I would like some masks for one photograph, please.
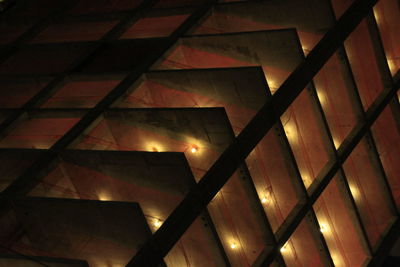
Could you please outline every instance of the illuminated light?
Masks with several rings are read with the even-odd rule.
[[[281,117],[281,121],[287,138],[289,142],[289,143],[292,147],[297,146],[299,145],[300,137],[298,133],[298,129],[296,124],[295,121],[294,115],[293,115],[286,113],[285,115]]]
[[[287,249],[285,244],[284,246],[280,248],[280,252],[283,253],[284,253],[288,250]]]
[[[327,224],[323,223],[321,223],[320,226],[320,232],[323,233],[327,232],[328,230],[329,229]]]
[[[153,225],[158,228],[162,225],[162,221],[158,219],[156,219],[155,221],[154,219]]]
[[[193,146],[190,151],[193,153],[196,153],[198,150],[199,149],[195,146]]]
[[[233,249],[237,248],[237,245],[235,243],[231,243],[230,247]]]
[[[304,46],[302,46],[302,49],[305,55],[306,55],[311,51],[309,49]]]
[[[158,149],[156,147],[152,147],[152,151],[154,152],[158,152]]]
[[[334,264],[334,266],[342,266],[341,258],[335,253],[331,253],[331,257]]]
[[[353,185],[348,186],[350,187],[350,190],[352,195],[355,200],[357,200],[359,197],[359,193],[358,188]]]
[[[341,143],[340,142],[337,138],[333,138],[333,142],[336,149],[338,149],[339,148]]]
[[[387,59],[388,66],[390,71],[392,74],[396,71],[396,67],[394,62],[395,61],[391,59]]]
[[[373,11],[375,19],[378,25],[379,23],[380,25],[380,17],[377,11],[374,9]]]
[[[317,95],[320,102],[321,106],[324,106],[326,103],[326,97],[324,93],[323,94],[322,90],[317,90]]]
[[[98,195],[98,199],[101,201],[107,201],[111,200],[111,196],[107,193],[105,192],[99,192]]]
[[[268,198],[266,195],[261,198],[261,203],[266,204],[267,204],[269,199]]]
[[[271,92],[271,94],[274,94],[277,90],[278,88],[278,84],[274,81],[276,80],[272,80],[271,78],[268,79],[267,77],[267,83],[269,88]]]
[[[312,184],[312,180],[309,175],[305,173],[301,173],[302,180],[306,188],[307,188]]]

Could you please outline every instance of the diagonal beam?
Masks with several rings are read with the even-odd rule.
[[[58,151],[62,151],[70,144],[89,126],[99,118],[104,111],[127,91],[132,85],[144,72],[148,71],[153,64],[188,31],[211,9],[216,0],[210,0],[201,6],[186,19],[171,35],[168,39],[164,48],[157,52],[149,55],[142,64],[140,64],[125,77],[121,82],[92,109],[85,114],[80,121],[75,124],[64,136],[53,145],[43,157],[39,159],[33,164],[19,177],[0,194],[0,212],[6,212],[9,208],[9,204],[8,199],[18,196],[24,196],[40,182],[38,179],[31,179],[41,172],[49,164],[55,159]]]
[[[104,35],[101,39],[97,41],[93,47],[72,63],[61,73],[57,75],[43,88],[19,109],[14,111],[4,122],[0,123],[0,135],[4,135],[7,130],[12,127],[14,123],[18,121],[25,113],[27,109],[37,106],[46,101],[52,94],[82,62],[84,62],[94,56],[94,55],[106,42],[115,38],[118,36],[132,24],[139,19],[142,14],[152,7],[153,4],[159,0],[149,0],[144,2],[137,7],[129,14],[122,19]]]
[[[324,168],[314,181],[316,181],[310,188],[311,193],[308,201],[299,205],[290,213],[287,220],[278,231],[277,234],[278,243],[281,246],[287,241],[296,228],[312,207],[315,202],[320,196],[331,180],[340,169],[342,165],[363,137],[368,133],[371,126],[373,124],[384,109],[396,95],[396,93],[400,87],[400,81],[397,81],[392,89],[385,91],[379,96],[366,113],[366,119],[355,126],[352,131],[347,137],[339,149],[337,159],[327,163]],[[379,246],[390,247],[385,243],[389,242],[393,236],[400,236],[400,230],[395,228],[400,222],[398,218],[389,231],[391,236],[386,235],[384,239],[390,240],[388,242],[382,241]],[[264,264],[272,261],[274,255],[265,253],[259,261]],[[279,247],[275,247],[274,253],[279,253]],[[381,254],[383,254],[387,251],[381,249]],[[380,255],[376,251],[373,257]]]
[[[222,154],[198,184],[185,198],[172,213],[162,226],[140,250],[127,266],[157,266],[172,247],[179,239],[190,225],[227,181],[240,164],[273,126],[277,120],[290,105],[327,61],[372,8],[378,0],[356,0],[342,16],[335,25],[321,40],[309,54],[304,62],[297,67],[274,95],[271,104],[265,104],[239,135]],[[272,254],[264,251],[267,256]]]

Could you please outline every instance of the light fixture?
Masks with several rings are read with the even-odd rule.
[[[349,185],[350,191],[354,199],[354,200],[358,200],[360,196],[358,188],[354,185]]]
[[[155,221],[154,219],[153,225],[158,228],[162,225],[162,221],[158,219],[156,219]]]
[[[283,253],[287,251],[286,244],[284,246],[280,248],[280,252]]]
[[[189,150],[193,153],[196,153],[198,151],[198,147],[194,146],[191,146],[193,147]]]
[[[261,202],[264,204],[265,204],[269,201],[268,200],[266,197],[262,197],[264,198],[261,198]]]
[[[233,249],[234,249],[238,246],[234,243],[231,243],[230,247]]]
[[[328,225],[324,223],[321,223],[320,226],[320,232],[323,233],[327,231],[328,229]]]

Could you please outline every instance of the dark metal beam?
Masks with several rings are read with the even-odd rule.
[[[377,267],[382,266],[382,265],[387,257],[391,249],[396,242],[400,236],[400,219],[398,216],[395,221],[387,232],[383,239],[380,242],[373,256],[373,257],[367,265],[367,267]]]
[[[12,127],[26,111],[26,109],[32,108],[39,105],[47,100],[55,92],[57,88],[63,84],[68,77],[80,64],[93,57],[98,50],[108,41],[118,37],[125,30],[136,21],[158,0],[149,0],[142,3],[129,14],[127,15],[100,39],[95,43],[93,47],[75,61],[64,71],[60,74],[55,76],[50,82],[19,109],[15,110],[7,119],[0,124],[0,136]]]
[[[356,146],[368,132],[371,126],[384,109],[396,95],[396,93],[400,86],[400,81],[395,84],[393,88],[382,93],[366,113],[366,120],[356,125],[338,150],[338,157],[335,161],[328,162],[311,187],[310,200],[306,203],[300,204],[297,208],[293,209],[285,223],[277,233],[278,242],[281,246],[286,242],[304,217],[318,198],[334,176],[341,168],[342,163],[346,160]],[[270,262],[273,255],[269,255],[265,252],[260,256],[264,258],[264,261],[258,261],[263,264]],[[390,232],[394,235],[397,234],[397,238],[400,234],[400,232],[393,229],[396,225],[392,225]],[[378,249],[382,255],[386,252],[384,249]],[[279,249],[278,247],[274,249],[274,253],[279,253]],[[380,246],[387,246],[385,241],[383,241]],[[373,255],[374,258],[379,256],[376,251]],[[389,237],[385,236],[388,240],[392,240]]]
[[[64,5],[52,12],[47,16],[41,19],[35,23],[21,35],[11,43],[4,46],[0,51],[0,63],[2,63],[13,55],[21,46],[25,44],[29,41],[40,32],[44,29],[57,17],[61,15],[66,11],[73,7],[73,6],[79,2],[78,0],[73,0]],[[30,1],[25,1],[28,2]]]
[[[157,266],[172,247],[200,213],[207,205],[226,182],[237,168],[276,122],[276,117],[280,117],[326,62],[355,28],[371,9],[378,0],[358,0],[353,3],[336,24],[321,40],[309,54],[304,62],[297,67],[274,95],[272,105],[265,104],[255,116],[203,177],[195,188],[189,193],[168,218],[162,226],[140,250],[127,266]],[[307,211],[312,207],[307,206]],[[267,255],[272,253],[262,253]]]

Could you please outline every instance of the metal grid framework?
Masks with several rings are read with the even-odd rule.
[[[196,266],[208,254],[207,264],[218,266],[379,266],[399,235],[400,179],[398,168],[400,157],[400,111],[397,91],[400,86],[398,77],[400,44],[393,29],[400,18],[399,3],[393,0],[316,1],[262,1],[114,1],[104,1],[96,6],[88,0],[64,1],[51,5],[52,1],[40,0],[41,4],[19,1],[2,15],[4,41],[0,50],[0,105],[0,156],[5,163],[0,176],[0,224],[5,233],[0,234],[2,261],[7,262],[17,259],[51,266],[51,262],[74,266],[96,266],[103,264],[135,266]],[[65,253],[48,245],[52,238],[63,238],[75,242],[88,231],[86,245],[69,246]],[[83,225],[100,222],[94,231],[67,220],[79,216]],[[35,225],[50,232],[47,240],[38,239]],[[150,199],[128,187],[132,184],[156,198]],[[162,220],[151,216],[149,207],[163,211]],[[93,248],[103,255],[100,261],[88,248],[94,242]],[[102,199],[98,191],[103,189],[115,192]],[[113,217],[124,232],[113,232]],[[262,182],[269,172],[272,176],[268,189]],[[79,204],[85,215],[70,210]],[[128,183],[109,182],[105,177],[111,177]],[[159,142],[148,144],[144,141],[150,136]],[[62,219],[51,216],[58,210]]]

